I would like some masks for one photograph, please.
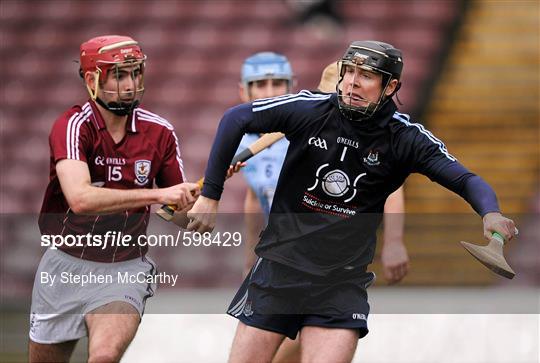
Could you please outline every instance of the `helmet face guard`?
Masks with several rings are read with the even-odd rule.
[[[287,81],[287,92],[292,91],[293,75],[291,66],[286,56],[272,52],[260,52],[249,57],[243,62],[241,73],[241,81],[248,94],[250,91],[249,86],[252,82],[269,79],[278,79]]]
[[[146,57],[142,52],[136,41],[129,37],[112,35],[94,38],[81,45],[80,61],[81,65],[80,74],[83,78],[88,71],[94,74],[93,90],[88,84],[85,84],[92,100],[116,115],[125,116],[140,104],[144,91],[144,69]],[[105,102],[98,97],[99,90],[109,78],[112,73],[116,80],[116,90],[108,90],[102,89],[102,93],[116,95],[116,101]],[[129,77],[134,86],[128,91],[122,91],[120,84],[125,77]]]
[[[116,96],[117,101],[111,101],[106,103],[96,95],[100,87],[99,82],[95,82],[95,101],[108,110],[119,116],[123,116],[127,115],[140,104],[144,91],[144,61],[129,61],[121,63],[117,63],[111,66],[106,67],[106,78],[112,73],[116,81],[116,90],[107,90],[102,87],[101,92],[105,94]],[[133,83],[133,88],[129,91],[123,91],[120,85],[124,77],[129,77]],[[99,78],[96,74],[95,79],[98,80]],[[91,94],[91,89],[87,87]]]
[[[340,110],[344,116],[353,121],[360,121],[370,117],[389,99],[398,91],[401,85],[399,82],[403,65],[402,60],[401,51],[388,44],[374,41],[358,41],[351,44],[340,61],[338,66],[340,70],[339,80],[336,86],[336,91],[338,95],[338,102]],[[353,105],[353,100],[359,101],[358,97],[353,96],[353,91],[356,83],[357,68],[382,75],[382,91],[377,101],[373,102],[364,99],[360,100],[368,104],[364,106]],[[354,71],[353,85],[351,89],[348,93],[344,93],[342,84],[344,79],[345,73],[349,67],[353,67]],[[392,79],[398,79],[398,84],[392,94],[387,96],[385,94],[388,87]]]

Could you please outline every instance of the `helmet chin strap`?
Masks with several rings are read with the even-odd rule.
[[[340,112],[348,119],[352,121],[362,121],[366,120],[370,118],[383,106],[387,103],[389,99],[383,99],[379,104],[370,103],[370,106],[364,107],[348,107],[339,103],[338,104]]]
[[[96,102],[101,106],[114,114],[118,116],[125,116],[132,112],[139,104],[139,100],[135,100],[131,103],[121,102],[110,102],[107,104],[98,97],[95,98]]]

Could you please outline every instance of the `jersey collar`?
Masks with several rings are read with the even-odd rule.
[[[397,110],[398,109],[395,103],[392,99],[390,99],[384,104],[382,108],[377,111],[373,117],[377,120],[378,125],[382,128],[386,127],[386,126],[392,118],[394,114]]]

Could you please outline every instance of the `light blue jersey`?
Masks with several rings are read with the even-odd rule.
[[[269,214],[276,186],[289,144],[289,142],[286,138],[282,138],[266,149],[249,159],[246,166],[242,170],[244,176],[249,186],[255,193],[266,216]],[[246,134],[241,141],[240,146],[237,153],[243,150],[259,139],[260,135],[256,134]]]

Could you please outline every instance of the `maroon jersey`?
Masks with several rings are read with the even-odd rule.
[[[120,213],[92,216],[75,214],[70,208],[61,189],[55,166],[57,162],[63,159],[81,160],[87,163],[91,178],[92,186],[119,189],[153,188],[154,182],[160,187],[168,187],[184,181],[183,165],[179,149],[179,142],[172,125],[162,117],[140,108],[135,109],[128,119],[125,136],[118,144],[113,141],[96,106],[91,100],[81,106],[73,107],[56,120],[49,137],[50,149],[50,180],[46,190],[40,215],[39,224],[41,233],[49,235],[78,236],[88,235],[105,237],[106,232],[132,236],[130,247],[114,245],[106,247],[79,243],[70,247],[63,245],[60,249],[69,254],[80,258],[102,262],[116,262],[143,256],[147,251],[147,247],[137,245],[137,237],[146,233],[150,210],[150,206],[126,210]]]

